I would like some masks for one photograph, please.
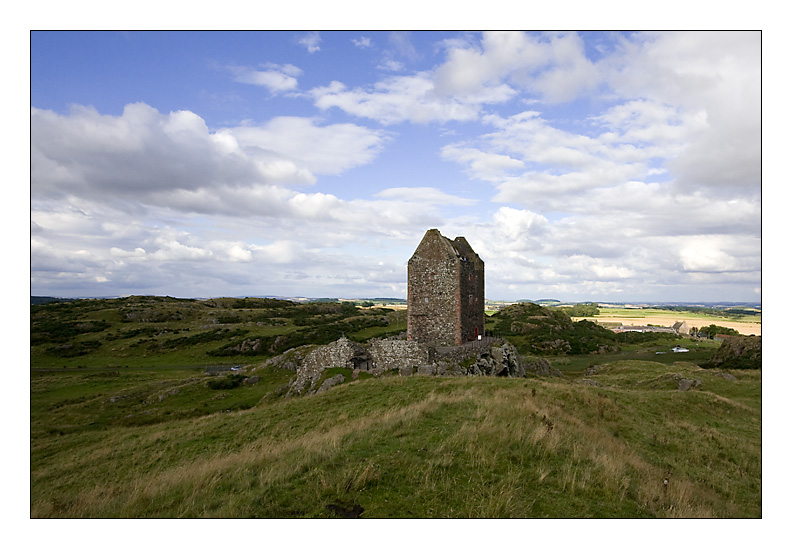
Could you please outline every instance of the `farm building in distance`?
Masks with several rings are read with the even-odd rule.
[[[645,333],[649,332],[662,333],[670,333],[674,334],[678,333],[671,327],[643,325],[621,325],[610,329],[615,333],[630,332],[634,332]]]
[[[668,327],[649,325],[636,326],[634,325],[626,325],[620,324],[614,327],[610,327],[608,328],[617,333],[626,332],[638,332],[643,333],[647,332],[664,333],[670,333],[678,335],[687,335],[690,333],[690,329],[686,322],[682,321],[679,321]]]
[[[429,229],[408,263],[408,340],[445,345],[458,345],[484,335],[484,263],[473,250],[464,237],[456,237],[453,241],[445,237],[436,229]]]

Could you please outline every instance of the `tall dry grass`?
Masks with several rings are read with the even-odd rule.
[[[47,470],[32,470],[32,516],[96,517],[111,516],[227,517],[250,516],[333,516],[329,506],[361,506],[364,517],[471,517],[592,516],[716,517],[751,515],[761,508],[750,482],[728,481],[734,470],[744,469],[746,478],[757,475],[749,463],[756,458],[755,439],[729,453],[725,449],[754,422],[754,409],[724,397],[720,401],[703,393],[681,395],[616,388],[603,389],[557,381],[530,380],[390,378],[340,386],[323,395],[290,402],[275,401],[247,411],[111,432],[104,438],[85,436]],[[718,429],[707,424],[706,411],[713,401],[731,411]],[[684,453],[674,444],[674,432],[685,439]]]

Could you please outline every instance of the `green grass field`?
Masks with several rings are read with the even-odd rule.
[[[319,395],[286,398],[284,388],[295,372],[262,366],[268,354],[217,356],[216,350],[247,337],[312,336],[316,327],[332,327],[360,340],[402,329],[403,311],[361,310],[322,305],[305,313],[278,304],[233,300],[202,301],[137,298],[118,303],[89,302],[33,308],[31,318],[30,429],[30,513],[32,517],[386,517],[762,517],[761,370],[737,370],[727,373],[698,367],[712,356],[718,343],[686,341],[691,353],[669,353],[676,340],[626,344],[618,353],[547,357],[564,378],[525,378],[361,376]],[[259,380],[207,375],[207,365],[243,364],[238,374]],[[695,390],[677,391],[681,377],[702,382]]]
[[[596,387],[566,379],[537,379],[390,377],[353,381],[321,395],[285,400],[274,395],[291,372],[260,371],[261,382],[220,392],[207,388],[206,376],[191,370],[124,371],[112,376],[71,371],[31,374],[31,515],[35,517],[319,517],[358,512],[365,517],[761,517],[761,372],[739,370],[734,381],[686,362],[666,365],[643,361],[614,362],[587,379],[597,382]],[[674,374],[702,380],[700,390],[677,392]]]

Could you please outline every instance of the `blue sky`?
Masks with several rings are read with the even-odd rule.
[[[150,294],[195,297],[254,295],[361,297],[406,296],[406,263],[427,229],[438,228],[448,237],[464,235],[485,262],[487,298],[623,301],[759,301],[761,297],[761,36],[760,32],[317,32],[181,32],[31,32],[31,292],[36,295],[84,296]]]

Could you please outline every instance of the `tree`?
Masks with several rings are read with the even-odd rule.
[[[599,311],[596,303],[589,302],[587,303],[578,303],[570,307],[564,307],[564,310],[568,313],[570,317],[580,317],[595,316],[599,314]]]
[[[719,326],[712,324],[698,329],[698,333],[705,336],[710,339],[719,334],[726,335],[740,335],[737,331],[731,328]]]

